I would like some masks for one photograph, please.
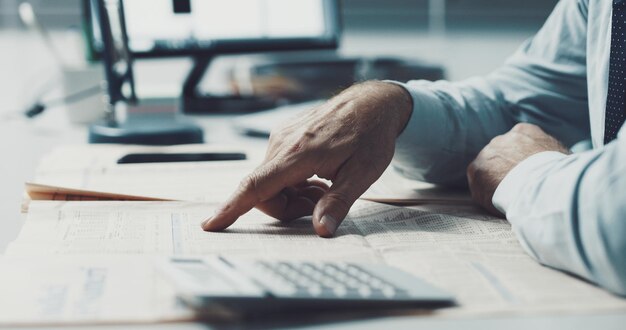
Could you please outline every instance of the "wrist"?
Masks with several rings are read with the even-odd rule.
[[[411,94],[402,86],[395,83],[373,80],[359,84],[359,89],[358,93],[362,95],[368,95],[367,102],[371,104],[373,100],[379,111],[384,111],[389,116],[393,117],[393,127],[397,137],[403,132],[411,117],[413,110],[413,100]]]
[[[387,89],[390,96],[390,101],[392,101],[393,106],[393,110],[398,112],[398,122],[397,137],[403,132],[407,125],[412,115],[413,111],[413,100],[411,94],[403,87],[399,85],[393,83],[385,82],[381,82],[385,87]]]
[[[555,162],[567,157],[567,155],[557,151],[544,151],[533,155],[520,162],[515,166],[505,175],[496,188],[491,200],[492,204],[496,209],[505,214],[510,207],[524,192],[524,186],[530,182],[545,175],[548,167]]]

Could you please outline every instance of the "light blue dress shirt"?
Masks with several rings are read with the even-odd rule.
[[[499,69],[487,76],[454,83],[445,81],[434,82],[412,81],[403,85],[413,95],[414,111],[407,127],[398,139],[393,165],[406,176],[435,183],[459,185],[466,184],[466,167],[483,147],[494,137],[507,132],[518,122],[529,122],[537,125],[570,147],[579,141],[591,139],[594,149],[567,156],[556,152],[544,152],[531,156],[513,169],[498,187],[493,199],[494,205],[505,214],[526,251],[543,264],[575,274],[598,284],[617,294],[626,295],[626,126],[622,127],[617,140],[603,146],[604,122],[607,93],[611,30],[612,0],[561,0],[540,31],[528,41]]]

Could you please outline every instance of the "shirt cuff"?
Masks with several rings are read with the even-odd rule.
[[[441,102],[435,94],[426,87],[426,84],[431,82],[416,83],[412,86],[408,84],[389,80],[385,80],[385,82],[394,84],[404,88],[410,95],[412,100],[413,110],[409,120],[403,131],[396,140],[396,152],[402,153],[413,153],[415,150],[415,146],[424,141],[419,141],[423,138],[424,130],[419,128],[423,127],[428,127],[430,119],[426,112],[435,111],[440,111],[441,106]]]
[[[498,186],[492,199],[493,206],[504,214],[523,191],[523,187],[528,183],[541,176],[549,169],[544,166],[568,156],[562,153],[553,151],[545,151],[533,155],[524,160],[517,165],[509,172]]]

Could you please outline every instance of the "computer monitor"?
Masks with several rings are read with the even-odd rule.
[[[266,51],[289,50],[324,49],[337,47],[340,31],[339,13],[337,0],[147,0],[123,0],[125,11],[125,22],[128,31],[129,47],[135,57],[194,56],[260,52]],[[98,25],[96,0],[87,0],[88,37],[92,40],[92,51],[97,54],[102,52],[102,39]]]

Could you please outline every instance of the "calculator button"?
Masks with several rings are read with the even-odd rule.
[[[393,288],[392,288],[387,287],[382,289],[382,292],[385,297],[390,298],[394,297],[396,292]]]
[[[348,275],[342,272],[339,272],[336,277],[337,280],[342,282],[346,281],[349,277]]]
[[[358,289],[358,291],[359,295],[364,298],[370,297],[372,294],[372,292],[370,288],[366,287],[362,287]]]
[[[360,282],[357,280],[353,278],[349,278],[345,283],[348,287],[353,288],[358,288],[360,286]]]
[[[357,277],[362,281],[367,283],[368,282],[372,279],[372,277],[365,273],[359,273]]]
[[[340,285],[337,281],[331,278],[325,278],[319,282],[324,286],[330,288],[335,287],[338,285]]]
[[[333,292],[336,296],[341,297],[343,297],[347,295],[348,294],[348,290],[344,287],[335,287],[334,289],[333,287]]]
[[[359,272],[359,271],[356,267],[350,266],[348,268],[347,266],[346,272],[351,275],[354,276],[358,274]]]
[[[314,282],[311,281],[307,278],[303,278],[305,277],[296,280],[296,282],[297,286],[305,288],[311,286]]]
[[[320,286],[312,286],[308,288],[307,287],[307,292],[312,296],[316,297],[322,295],[323,290],[322,289]]]
[[[332,264],[327,264],[311,262],[284,262],[274,263],[258,262],[252,270],[254,270],[254,276],[272,292],[279,295],[283,295],[303,297],[332,297],[340,299],[393,299],[409,297],[408,293],[396,287],[389,282],[356,265],[342,263]]]
[[[382,288],[384,284],[382,281],[376,278],[374,278],[369,282],[372,287],[375,288]]]

